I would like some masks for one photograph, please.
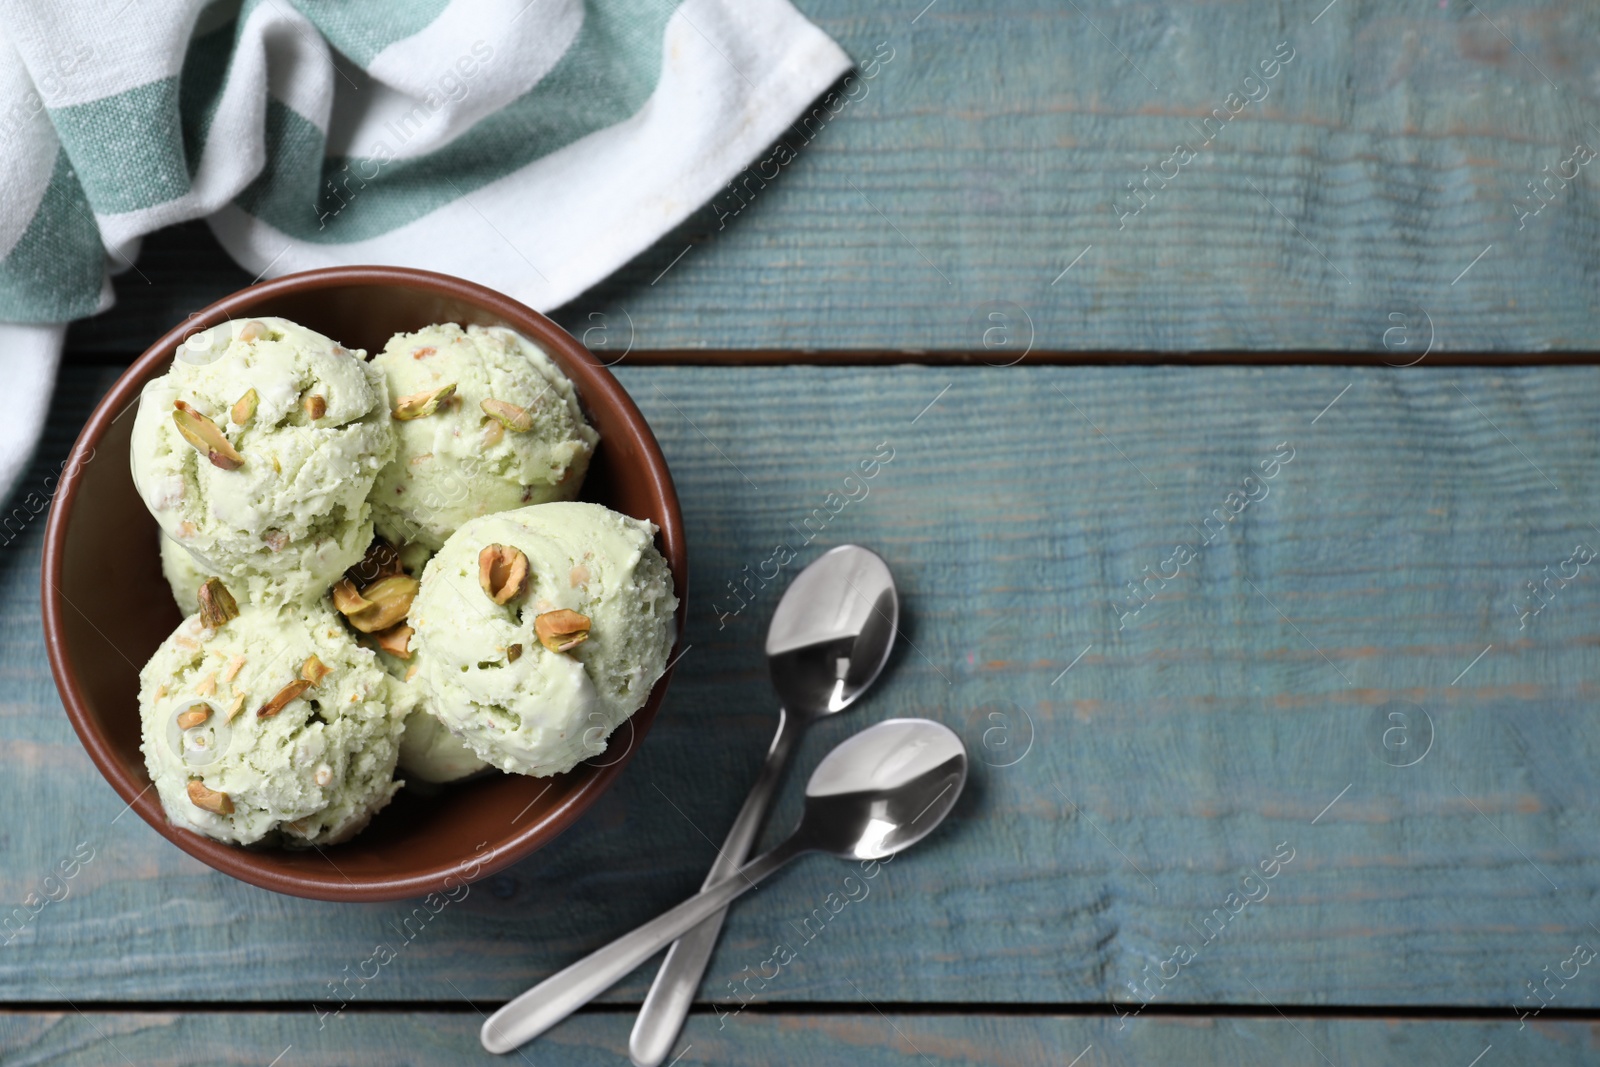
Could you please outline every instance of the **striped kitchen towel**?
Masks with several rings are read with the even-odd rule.
[[[783,0],[190,0],[0,0],[0,358],[12,395],[11,419],[0,421],[0,501],[9,493],[41,430],[67,321],[103,310],[112,302],[108,273],[132,267],[142,235],[174,222],[204,216],[227,251],[247,270],[265,277],[333,264],[378,263],[420,267],[468,277],[543,310],[562,304],[605,277],[708,200],[850,66],[843,51]]]

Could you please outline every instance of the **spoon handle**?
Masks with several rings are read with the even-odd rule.
[[[513,1050],[547,1030],[614,984],[674,939],[715,913],[807,848],[792,838],[747,864],[722,881],[550,977],[503,1006],[485,1021],[479,1036],[487,1051],[503,1054]]]
[[[672,945],[653,982],[630,1036],[630,1056],[636,1067],[658,1067],[667,1057],[687,1015],[717,941],[727,912],[723,909],[705,919]],[[806,721],[781,710],[779,725],[758,777],[746,799],[702,887],[706,889],[730,877],[750,853]]]

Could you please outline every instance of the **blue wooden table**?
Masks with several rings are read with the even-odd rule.
[[[67,724],[45,662],[36,597],[43,520],[24,513],[0,554],[0,901],[22,916],[0,953],[0,1060],[7,1064],[476,1063],[480,1014],[695,889],[748,786],[774,723],[759,641],[784,579],[749,582],[782,541],[807,561],[835,543],[864,542],[890,560],[904,593],[905,632],[879,691],[808,739],[768,838],[795,818],[799,782],[827,747],[870,720],[911,713],[943,720],[967,740],[975,775],[950,823],[809,937],[795,931],[840,885],[836,861],[808,858],[736,906],[682,1042],[688,1063],[1591,1063],[1600,1004],[1600,732],[1591,714],[1600,666],[1600,368],[1593,366],[1599,205],[1574,148],[1600,144],[1600,9],[1575,3],[1142,4],[801,1],[854,56],[893,55],[782,175],[745,200],[724,196],[558,317],[612,363],[659,436],[683,498],[693,575],[686,652],[657,725],[628,772],[570,833],[409,933],[407,905],[334,905],[275,896],[218,875],[162,842],[103,784]],[[94,402],[135,352],[191,310],[250,281],[193,225],[152,238],[113,311],[75,327],[48,433],[18,496],[47,485]],[[619,1063],[649,967],[526,1051],[535,1063]],[[826,502],[863,457],[889,455],[865,496],[833,511]],[[792,963],[758,978],[775,945],[801,940]],[[395,952],[374,978],[349,981],[382,943]]]

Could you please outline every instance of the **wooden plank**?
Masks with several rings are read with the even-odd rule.
[[[795,819],[799,782],[831,743],[887,715],[929,714],[962,732],[976,760],[971,790],[941,833],[882,871],[864,898],[822,922],[851,867],[811,856],[737,905],[701,996],[724,1004],[786,944],[798,956],[748,993],[771,1001],[1251,1004],[1534,1006],[1529,985],[1571,970],[1575,943],[1600,944],[1590,904],[1600,887],[1600,729],[1588,713],[1600,667],[1600,585],[1585,568],[1520,630],[1519,594],[1597,537],[1600,367],[1383,372],[1329,368],[622,369],[621,377],[657,430],[680,488],[693,560],[688,652],[649,742],[615,788],[563,840],[479,886],[412,937],[395,934],[406,907],[322,904],[274,896],[214,874],[160,841],[101,783],[62,716],[36,631],[38,522],[0,556],[0,810],[19,814],[0,823],[0,902],[20,903],[85,842],[95,856],[0,954],[0,1001],[113,999],[404,1000],[507,997],[695,889],[750,781],[774,721],[758,640],[789,568],[738,612],[730,591],[786,541],[807,561],[825,546],[855,540],[883,551],[900,580],[908,626],[878,693],[809,737],[768,839]],[[108,372],[68,371],[29,487],[56,466]],[[1127,584],[1172,564],[1178,542],[1199,553],[1119,630]],[[1584,969],[1548,994],[1557,1008],[1600,1005],[1600,987]],[[376,980],[338,986],[397,936],[406,940]],[[1401,769],[1396,723],[1420,750],[1426,720],[1436,736],[1424,760]],[[1212,518],[1236,490],[1256,497],[1232,523]],[[1267,480],[1261,469],[1285,441],[1295,454]],[[614,1000],[640,999],[648,971],[620,985]],[[894,458],[862,482],[859,463],[889,448]],[[1264,882],[1259,865],[1290,849],[1294,858]],[[1180,943],[1197,957],[1173,968]]]
[[[1574,0],[1412,5],[1399,0],[1354,4],[1222,2],[1176,5],[1087,0],[1076,5],[951,0],[886,8],[860,0],[801,0],[799,6],[864,64],[886,55],[832,120],[812,124],[790,163],[765,154],[739,189],[722,195],[560,316],[576,332],[643,349],[861,348],[893,351],[979,348],[998,308],[1041,350],[1383,349],[1399,314],[1446,351],[1593,348],[1595,335],[1594,254],[1600,219],[1591,170],[1573,160],[1575,144],[1596,148],[1594,75],[1600,70],[1600,9]],[[196,307],[247,282],[198,224],[150,239],[138,268],[118,281],[123,307],[73,332],[77,347],[131,353]],[[1286,42],[1295,56],[1266,82],[1243,81]],[[1210,117],[1236,93],[1257,95],[1225,123]],[[1551,203],[1532,218],[1532,182]],[[1198,154],[1183,166],[1171,159],[1180,142]]]
[[[1147,1067],[1201,1063],[1347,1064],[1474,1063],[1514,1062],[1542,1066],[1592,1063],[1595,1034],[1592,1023],[1532,1023],[1519,1032],[1516,1022],[1352,1019],[1221,1018],[1143,1019],[1119,1028],[1116,1019],[1050,1016],[911,1015],[894,1013],[750,1014],[725,1020],[706,1013],[692,1016],[680,1041],[677,1065],[706,1064],[990,1064],[1008,1067]],[[9,1053],[7,1062],[30,1067],[122,1067],[131,1062],[177,1067],[224,1062],[279,1067],[429,1065],[507,1062],[482,1051],[476,1039],[481,1017],[471,1011],[367,1013],[320,1021],[309,1011],[200,1014],[65,1012],[0,1014],[0,1047]],[[575,1016],[521,1051],[523,1060],[543,1066],[625,1063],[629,1013],[607,1012]]]

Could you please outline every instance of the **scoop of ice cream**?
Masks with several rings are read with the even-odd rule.
[[[407,778],[438,784],[462,780],[489,767],[462,740],[451,733],[429,710],[429,700],[417,676],[420,671],[420,653],[413,650],[408,660],[381,652],[377,653],[380,663],[407,695],[411,709],[405,720],[399,748],[398,766]]]
[[[170,538],[161,533],[159,549],[162,571],[172,591],[175,600],[183,614],[192,615],[198,611],[198,590],[207,578],[215,576],[202,569],[189,552]]]
[[[394,543],[420,543],[435,551],[463,523],[472,518],[545,501],[575,499],[599,437],[582,416],[572,384],[539,347],[509,329],[448,323],[394,336],[372,363],[386,375],[395,410],[399,452],[380,474],[371,497],[377,531]]]
[[[644,704],[665,667],[674,640],[676,600],[671,572],[653,543],[655,526],[589,503],[559,501],[471,520],[454,533],[426,568],[410,616],[425,695],[434,714],[486,762],[510,772],[542,776],[566,772],[581,761],[604,752],[611,732]],[[487,581],[502,603],[485,591],[480,557],[489,546],[498,546]],[[517,554],[524,556],[525,576],[518,582]]]
[[[455,736],[420,703],[406,718],[400,746],[399,765],[408,777],[439,784],[461,780],[487,769],[489,765],[478,757],[463,741]]]
[[[394,439],[382,374],[361,358],[322,335],[279,317],[226,323],[197,335],[180,348],[170,371],[146,384],[132,433],[131,458],[135,485],[165,534],[196,555],[198,565],[226,577],[244,600],[284,603],[318,596],[344,569],[361,558],[372,534],[367,496],[380,469],[394,456]]]
[[[150,776],[171,823],[219,840],[248,845],[275,835],[283,845],[304,846],[336,843],[358,832],[400,787],[393,778],[402,724],[412,705],[369,651],[356,645],[337,616],[317,603],[307,607],[242,606],[236,616],[211,629],[193,614],[161,645],[139,675],[142,748]]]

